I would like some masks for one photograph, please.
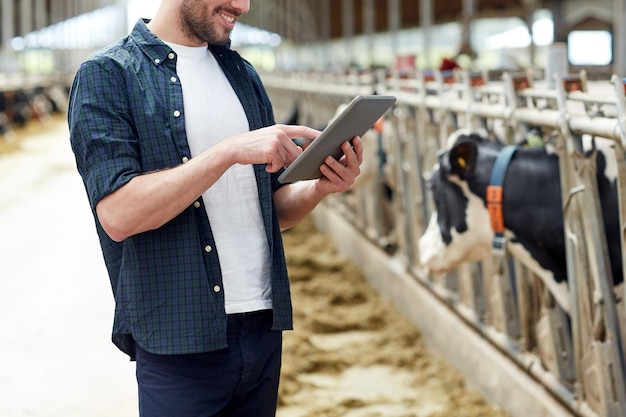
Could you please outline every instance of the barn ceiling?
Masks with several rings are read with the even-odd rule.
[[[343,0],[264,0],[252,2],[250,12],[240,18],[241,22],[280,34],[283,38],[298,43],[305,43],[327,38],[333,39],[344,36],[344,22]],[[390,7],[399,7],[400,12],[399,28],[406,28],[420,26],[420,0],[371,0],[374,5],[374,24],[376,32],[389,30]],[[536,6],[542,0],[474,0],[475,8],[475,17],[512,16],[524,17],[530,7]],[[463,0],[433,0],[433,24],[463,20]],[[354,19],[354,35],[364,33],[364,6],[367,0],[352,0]]]

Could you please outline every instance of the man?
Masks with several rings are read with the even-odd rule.
[[[89,58],[78,70],[71,90],[68,117],[72,148],[90,201],[116,303],[112,341],[136,362],[140,416],[145,417],[239,416],[254,417],[275,416],[283,330],[292,328],[291,302],[280,231],[297,224],[328,194],[346,191],[359,173],[363,147],[358,137],[343,145],[344,155],[339,161],[329,157],[321,168],[322,178],[281,186],[276,176],[303,151],[292,139],[318,137],[319,131],[303,126],[274,125],[272,107],[254,68],[229,48],[229,36],[238,17],[249,10],[249,0],[163,0],[152,21],[139,20],[129,36]]]

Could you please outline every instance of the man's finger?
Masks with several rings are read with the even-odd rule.
[[[359,136],[355,136],[351,141],[352,147],[351,147],[356,157],[356,160],[359,165],[362,163],[362,157],[363,147],[361,138]]]
[[[292,125],[276,125],[291,139],[300,138],[313,139],[317,138],[321,133],[321,132],[315,129],[306,126]]]

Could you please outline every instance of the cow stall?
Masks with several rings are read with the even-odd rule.
[[[261,75],[275,107],[276,119],[322,128],[335,115],[336,109],[359,94],[394,94],[398,101],[377,126],[364,134],[365,152],[362,173],[350,193],[328,199],[315,212],[319,225],[333,235],[342,249],[361,265],[372,284],[408,314],[431,342],[431,346],[465,374],[468,383],[480,389],[486,397],[506,408],[514,416],[564,416],[607,417],[626,415],[624,344],[626,307],[624,303],[623,266],[615,272],[615,259],[623,257],[623,234],[626,209],[626,161],[626,106],[623,80],[616,76],[604,82],[589,82],[584,72],[554,79],[549,84],[532,72],[492,74],[458,70],[403,74],[382,69],[362,72],[334,73],[268,73]],[[527,216],[531,222],[558,221],[563,235],[546,238],[563,239],[565,258],[565,297],[555,295],[553,278],[531,257],[518,255],[516,237],[506,230],[481,259],[464,261],[448,271],[431,271],[423,264],[420,243],[437,208],[431,190],[432,170],[457,136],[475,133],[506,145],[547,147],[558,156],[558,168],[550,180],[560,187],[562,217],[534,219],[531,207]],[[616,184],[614,211],[619,223],[607,229],[602,203],[607,192],[597,184],[599,143],[609,143],[612,160],[602,159],[604,170]]]
[[[33,120],[44,123],[54,114],[60,114],[66,111],[67,103],[67,98],[72,79],[72,75],[62,74],[34,75],[22,73],[0,73],[0,145],[13,141],[15,134],[15,129],[23,127]]]

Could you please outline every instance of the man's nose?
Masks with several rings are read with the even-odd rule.
[[[232,2],[232,6],[236,9],[240,11],[241,14],[249,12],[250,6],[250,0],[233,0]]]

